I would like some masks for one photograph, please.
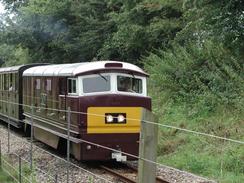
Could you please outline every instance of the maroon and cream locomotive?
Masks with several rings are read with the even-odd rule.
[[[143,107],[151,111],[151,99],[147,95],[146,81],[148,76],[144,71],[135,65],[123,62],[109,61],[99,61],[95,62],[90,62],[69,64],[29,66],[19,73],[22,87],[15,91],[19,95],[21,95],[20,105],[20,115],[11,117],[13,123],[19,124],[16,127],[22,127],[27,130],[33,118],[34,134],[35,138],[57,149],[67,140],[67,127],[68,119],[67,110],[71,109],[70,132],[70,140],[71,144],[70,151],[78,160],[108,160],[115,159],[119,161],[134,159],[123,152],[137,156],[139,147],[140,120]],[[5,88],[13,85],[10,79],[5,79],[7,74],[0,71],[0,78],[3,82],[8,81]],[[7,100],[7,93],[0,98],[1,101]],[[7,107],[7,103],[1,102],[0,105]],[[0,111],[0,116],[6,116],[7,114]],[[24,123],[17,122],[20,118]],[[22,102],[24,107],[21,107]],[[1,87],[1,93],[3,88]],[[100,147],[104,146],[108,148]]]

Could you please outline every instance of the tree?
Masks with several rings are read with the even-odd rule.
[[[105,42],[103,46],[99,51],[99,57],[102,58],[118,59],[138,64],[138,60],[143,56],[147,56],[149,52],[153,51],[155,49],[163,48],[167,47],[169,43],[182,28],[181,20],[182,12],[180,7],[182,7],[182,1],[149,1],[140,1],[127,1],[121,2],[119,7],[117,11],[112,11],[109,15],[116,25],[116,31],[112,33],[109,37]]]
[[[54,1],[56,0],[30,0],[18,7],[17,16],[5,26],[5,31],[1,33],[4,37],[3,42],[12,45],[20,45],[28,49],[31,58],[30,62],[42,62],[61,63],[87,61],[101,59],[122,60],[138,64],[139,59],[155,49],[167,47],[169,42],[173,39],[178,31],[181,30],[181,17],[182,13],[180,8],[182,3],[181,1],[161,1],[135,0],[131,1],[91,0],[74,1],[70,0]]]

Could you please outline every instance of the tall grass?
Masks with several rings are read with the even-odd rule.
[[[13,183],[14,182],[13,179],[0,169],[0,182],[3,183]]]
[[[1,183],[15,182],[19,180],[19,162],[17,157],[7,156],[2,156],[2,168],[0,171],[0,181]],[[21,172],[22,182],[24,183],[28,183],[30,182],[35,183],[37,182],[34,176],[34,173],[31,173],[31,171],[28,163],[22,161]]]

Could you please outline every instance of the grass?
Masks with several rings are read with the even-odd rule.
[[[19,174],[18,159],[12,157],[12,158],[8,156],[2,156],[2,170],[0,170],[0,183],[10,183],[14,182],[13,176],[17,182],[18,179],[19,181]],[[22,178],[22,183],[29,183],[29,180],[31,180],[31,176],[35,174],[34,173],[32,174],[28,164],[22,161],[22,166],[21,170]],[[35,178],[33,176],[32,182],[36,182]]]
[[[4,172],[2,172],[4,171],[0,169],[0,182],[3,183],[14,183],[13,179]]]
[[[207,178],[216,180],[222,183],[244,183],[244,146],[241,144],[215,139],[214,138],[201,136],[188,133],[177,130],[160,127],[159,131],[158,162],[184,170],[188,171]],[[237,112],[231,112],[224,109],[220,109],[216,112],[211,114],[206,112],[198,112],[194,111],[194,108],[188,108],[185,106],[172,106],[168,109],[166,111],[161,119],[160,123],[167,124],[180,127],[185,128],[229,138],[236,139],[244,141],[244,115]]]

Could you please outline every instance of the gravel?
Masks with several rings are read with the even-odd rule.
[[[217,183],[216,181],[207,179],[208,178],[201,177],[188,172],[184,171],[171,167],[163,165],[157,165],[157,176],[171,183]],[[135,162],[129,162],[127,163],[128,165],[133,167],[137,167],[138,165],[137,161],[133,161]]]
[[[69,182],[76,183],[84,183],[91,182],[95,183],[110,182],[120,182],[112,176],[96,167],[84,164],[75,160],[71,158],[71,162],[69,166],[67,164],[65,160],[65,156],[61,157],[52,149],[48,147],[44,144],[36,141],[34,141],[33,146],[33,166],[35,170],[35,176],[36,182],[46,182],[55,183],[57,178],[57,182],[60,183],[67,182],[67,169],[69,172]],[[23,162],[26,167],[29,167],[30,163],[30,143],[26,137],[22,137],[20,134],[15,132],[16,131],[11,130],[10,141],[10,154],[8,154],[8,130],[6,126],[0,123],[0,137],[2,150],[2,154],[8,156],[11,163],[14,167],[18,167],[18,159],[17,155],[21,157]],[[172,183],[212,183],[216,182],[192,174],[169,167],[165,166],[157,166],[157,175],[162,178]],[[135,167],[137,166],[137,162],[128,162],[129,165]],[[29,178],[30,181],[30,175]]]

